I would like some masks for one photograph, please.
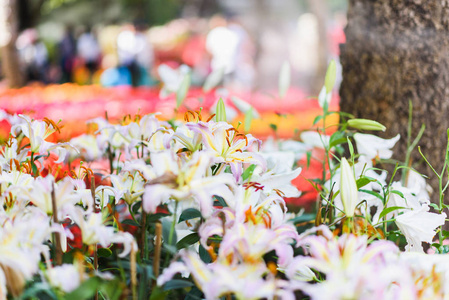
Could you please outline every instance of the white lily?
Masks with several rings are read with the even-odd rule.
[[[79,194],[75,192],[74,185],[69,177],[64,178],[61,182],[56,183],[52,175],[48,175],[46,178],[39,177],[35,180],[30,188],[26,190],[23,195],[33,204],[39,208],[48,215],[53,215],[52,196],[52,190],[54,189],[57,211],[59,215],[65,208],[72,206],[81,201],[81,198]],[[59,217],[63,217],[61,214]]]
[[[367,160],[378,159],[390,159],[393,153],[392,149],[400,138],[399,134],[393,138],[389,139],[383,139],[377,136],[369,134],[355,133],[354,138],[357,148],[359,154],[364,156]]]
[[[199,122],[194,124],[190,123],[186,124],[190,129],[201,134],[202,136],[202,141],[205,149],[210,151],[214,154],[216,163],[228,163],[237,182],[239,182],[242,172],[243,172],[242,165],[244,163],[256,164],[261,166],[264,171],[266,168],[266,162],[260,154],[251,151],[247,151],[252,144],[255,143],[260,147],[261,141],[255,138],[250,134],[239,134],[236,129],[226,122],[207,122],[209,123]]]
[[[410,251],[423,252],[422,242],[432,243],[433,238],[436,233],[436,228],[443,225],[447,216],[444,212],[440,214],[429,212],[429,208],[427,204],[423,204],[420,209],[408,211],[396,217],[396,223],[399,228],[406,238],[407,242],[406,250]]]
[[[148,212],[155,212],[158,205],[162,203],[167,202],[170,198],[179,201],[188,200],[192,198],[199,204],[203,216],[207,216],[211,214],[213,203],[212,195],[225,195],[229,194],[229,189],[228,185],[232,185],[233,181],[230,174],[221,174],[214,176],[206,176],[214,156],[205,151],[195,152],[190,160],[184,163],[171,151],[151,153],[151,160],[157,177],[147,184],[143,198],[143,208]]]
[[[294,153],[290,152],[274,152],[270,153],[260,153],[266,159],[267,165],[267,169],[264,173],[259,165],[258,165],[249,181],[256,182],[263,186],[263,192],[269,195],[276,193],[284,197],[298,197],[302,194],[296,187],[291,184],[292,180],[298,177],[302,169],[300,168],[292,169],[294,162]]]
[[[123,257],[130,253],[132,247],[137,250],[137,245],[132,235],[127,232],[116,232],[114,227],[105,225],[102,213],[94,213],[86,214],[83,210],[78,207],[74,207],[70,212],[70,216],[79,227],[82,233],[82,240],[84,245],[94,245],[98,243],[103,247],[107,247],[112,243],[116,243],[123,244],[124,248],[123,252],[119,254],[119,257]]]

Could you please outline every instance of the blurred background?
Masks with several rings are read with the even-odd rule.
[[[322,86],[327,65],[331,58],[338,61],[339,46],[345,39],[343,30],[346,20],[346,0],[94,0],[0,0],[0,44],[2,51],[1,59],[0,91],[13,87],[37,84],[46,85],[72,82],[81,85],[159,87],[163,82],[175,85],[178,75],[190,71],[193,85],[201,86],[211,72],[221,69],[224,73],[222,85],[233,91],[269,91],[277,88],[280,69],[285,61],[289,62],[291,71],[291,84],[308,95],[317,94]]]
[[[317,126],[315,119],[324,112],[315,99],[323,86],[327,65],[332,59],[337,62],[337,82],[330,106],[330,110],[338,110],[338,86],[341,79],[341,68],[339,62],[339,45],[345,42],[344,28],[346,24],[347,0],[91,0],[0,0],[0,140],[8,138],[10,126],[5,120],[1,120],[1,109],[11,113],[26,113],[37,119],[49,118],[56,121],[62,119],[64,129],[57,139],[66,140],[86,132],[86,120],[102,116],[117,121],[128,115],[161,112],[160,119],[182,118],[187,110],[202,110],[206,116],[212,114],[219,98],[225,101],[228,121],[238,128],[242,124],[254,135],[265,140],[293,139],[302,140],[301,133]],[[322,149],[314,149],[312,161],[304,152],[297,162],[304,169],[295,182],[303,191],[302,201],[314,203],[317,193],[307,180],[322,176]],[[177,98],[187,75],[191,83],[183,96],[183,105],[177,108]],[[254,108],[252,121],[247,120],[248,103]],[[338,114],[328,117],[329,124],[338,123]]]

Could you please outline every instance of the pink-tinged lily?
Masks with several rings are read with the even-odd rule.
[[[225,260],[207,264],[202,261],[197,254],[182,249],[179,253],[182,262],[173,262],[159,277],[157,283],[161,286],[171,279],[177,273],[190,273],[198,288],[202,290],[206,299],[217,299],[225,295],[234,295],[237,299],[248,300],[265,298],[266,299],[273,299],[277,296],[282,297],[281,299],[294,299],[293,294],[288,292],[285,288],[287,285],[285,281],[276,278],[272,275],[264,262],[254,263],[230,263]]]
[[[291,259],[293,253],[291,243],[297,240],[298,236],[297,232],[294,226],[290,224],[283,224],[272,228],[269,213],[259,211],[253,212],[251,208],[246,211],[245,218],[239,220],[235,213],[229,207],[215,212],[213,216],[200,226],[199,231],[200,241],[205,248],[209,248],[208,239],[215,235],[222,237],[222,241],[218,253],[218,257],[233,257],[245,262],[255,262],[263,260],[263,255],[275,249],[278,258],[283,264],[287,262]]]
[[[171,199],[175,201],[184,201],[193,199],[198,205],[204,217],[208,216],[212,213],[213,201],[212,195],[225,196],[228,198],[230,193],[229,186],[233,186],[233,180],[231,174],[221,174],[213,176],[208,176],[213,158],[210,153],[203,151],[194,153],[189,161],[184,162],[175,154],[171,151],[151,153],[151,160],[156,177],[147,184],[145,190],[143,197],[143,207],[146,212],[155,212],[157,207],[163,203],[169,202]]]
[[[260,165],[264,171],[266,168],[266,163],[264,158],[260,154],[247,150],[255,143],[260,149],[261,141],[255,138],[250,134],[245,135],[240,133],[231,125],[225,122],[206,122],[199,122],[197,123],[187,123],[186,126],[192,130],[201,134],[202,136],[202,142],[205,149],[210,151],[214,154],[216,163],[225,163],[229,164],[236,181],[239,182],[243,171],[242,163],[255,164]]]
[[[285,273],[293,280],[292,286],[296,286],[301,289],[313,299],[384,299],[384,296],[399,278],[396,274],[393,278],[388,274],[392,271],[388,262],[390,258],[398,258],[399,249],[394,243],[387,241],[375,241],[369,245],[367,236],[344,235],[340,237],[335,237],[326,226],[315,227],[312,232],[319,232],[323,235],[314,236],[307,233],[303,234],[298,244],[311,256],[301,256],[295,257]],[[307,267],[324,274],[327,279],[318,283],[306,283],[302,281],[294,282],[297,273]]]
[[[262,153],[262,156],[266,159],[267,165],[266,171],[264,173],[258,166],[254,171],[249,181],[256,182],[263,186],[263,192],[268,195],[271,195],[275,193],[283,197],[298,197],[302,194],[296,187],[291,184],[291,181],[298,177],[301,172],[301,168],[292,169],[294,162],[294,153],[290,152],[273,152],[271,153]]]
[[[200,150],[202,145],[202,135],[199,133],[190,129],[184,124],[182,124],[177,127],[172,139],[174,141],[175,151],[177,151],[184,148],[191,152],[194,152]]]

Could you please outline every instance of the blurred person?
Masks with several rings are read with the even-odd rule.
[[[223,68],[225,84],[235,85],[237,82],[241,82],[241,87],[252,87],[254,76],[254,68],[252,60],[253,50],[249,36],[244,28],[237,21],[229,22],[219,15],[211,19],[210,24],[211,29],[206,40],[206,48],[212,57],[211,62],[211,66],[212,72]]]
[[[46,47],[44,43],[40,41],[38,31],[33,28],[31,29],[27,29],[20,34],[16,42],[16,46],[18,50],[20,59],[25,71],[27,82],[40,81],[44,83],[48,83],[47,77],[47,73],[49,64],[48,57],[48,52]]]
[[[151,68],[154,61],[154,52],[152,46],[150,44],[143,25],[139,24],[135,26],[128,25],[120,32],[117,38],[117,50],[120,66],[126,67],[132,75],[132,85],[134,86],[151,85],[151,80],[148,72]]]
[[[87,69],[89,73],[89,81],[92,82],[93,73],[94,74],[98,67],[98,63],[101,55],[101,51],[97,40],[94,34],[89,27],[85,32],[80,35],[77,42],[77,52],[79,57],[83,60],[84,64]]]
[[[76,42],[73,31],[73,29],[71,26],[67,26],[64,35],[58,46],[59,50],[59,59],[61,74],[61,83],[72,82],[72,76],[75,58],[77,49]]]
[[[124,66],[118,66],[118,60],[116,56],[112,54],[109,54],[103,57],[102,66],[104,70],[100,77],[100,81],[101,85],[105,87],[126,86],[132,86],[132,77],[130,71]]]

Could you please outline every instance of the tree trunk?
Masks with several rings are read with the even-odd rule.
[[[4,75],[10,87],[15,88],[23,86],[23,78],[15,45],[18,34],[18,23],[17,4],[16,0],[0,0],[0,46],[2,69]]]
[[[394,158],[404,161],[406,147],[408,112],[408,103],[410,99],[413,104],[413,138],[417,134],[422,124],[426,124],[426,130],[419,144],[423,152],[437,171],[441,169],[445,154],[449,122],[449,0],[444,0],[349,0],[348,24],[345,30],[347,38],[346,44],[342,46],[341,62],[343,67],[343,81],[341,87],[341,110],[353,114],[357,117],[368,118],[381,122],[388,128],[383,137],[392,137],[398,133],[402,134],[401,143],[396,146]],[[438,187],[436,177],[423,162],[417,169],[432,178],[431,183],[437,195]],[[411,155],[414,163],[422,160],[417,150]],[[432,200],[437,199],[434,194]]]

